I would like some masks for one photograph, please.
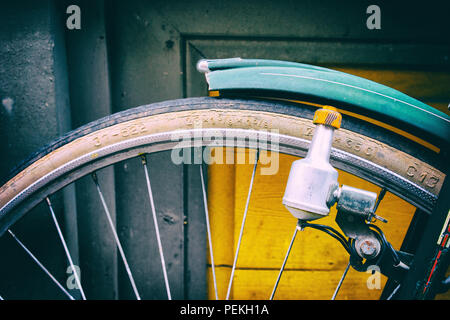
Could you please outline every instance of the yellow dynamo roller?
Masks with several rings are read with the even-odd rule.
[[[335,129],[339,129],[341,125],[342,117],[342,116],[337,110],[337,109],[331,106],[325,106],[320,109],[317,110],[314,115],[313,122],[315,124],[321,124],[331,126],[335,128]]]

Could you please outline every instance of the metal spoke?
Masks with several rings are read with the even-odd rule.
[[[336,297],[343,282],[346,276],[348,271],[351,264],[350,261],[349,261],[343,274],[339,282],[331,299],[331,300],[335,300]]]
[[[50,199],[47,196],[46,201],[47,203],[53,219],[55,225],[60,239],[64,249],[66,255],[72,270],[74,274],[75,280],[80,291],[83,300],[86,300],[86,297],[81,285],[80,279],[75,267],[65,240],[53,209]]]
[[[243,234],[244,227],[248,210],[249,204],[250,199],[253,186],[254,179],[259,158],[259,150],[257,150],[257,152],[250,183],[247,199],[243,217],[242,219],[240,232],[239,236],[235,255],[231,273],[229,281],[229,283],[227,291],[226,300],[228,300],[231,292],[232,282],[233,282],[234,274],[240,249],[241,242]]]
[[[398,284],[396,287],[386,300],[391,300],[392,298],[397,292],[400,288],[401,284]]]
[[[101,201],[112,232],[117,246],[125,267],[127,273],[134,292],[136,296],[137,300],[141,300],[140,296],[135,283],[131,270],[129,266],[121,244],[113,222],[107,205],[99,185],[97,176],[93,172],[92,177],[95,184]]]
[[[218,299],[218,293],[216,277],[215,272],[215,268],[213,252],[211,233],[210,227],[209,216],[208,207],[205,184],[203,174],[202,166],[200,164],[199,168],[200,168],[201,183],[202,187],[203,197],[205,212],[205,217],[206,221],[207,231],[209,246],[210,257],[212,268],[213,282],[214,280],[215,297],[217,301]]]
[[[56,279],[44,266],[31,252],[16,236],[9,228],[8,231],[9,233],[13,238],[25,251],[35,262],[51,279],[63,292],[69,299],[74,300],[75,300],[73,296],[68,293],[68,292]]]
[[[172,300],[170,289],[167,272],[165,262],[163,251],[162,244],[160,236],[159,229],[155,207],[153,197],[149,176],[147,163],[145,155],[142,155],[141,158],[145,173],[146,180],[149,197],[155,229],[157,241],[160,257],[163,273],[168,300]]]
[[[374,206],[372,214],[372,218],[378,219],[379,220],[385,223],[387,223],[387,220],[380,216],[376,215],[376,210],[377,210],[379,205],[384,197],[387,191],[387,190],[384,186],[380,191],[379,196],[378,194],[377,200]]]
[[[291,250],[298,231],[299,230],[299,226],[297,225],[294,232],[289,246],[283,262],[278,275],[277,279],[270,297],[270,300],[273,300],[274,296],[280,280],[285,267],[287,261]]]

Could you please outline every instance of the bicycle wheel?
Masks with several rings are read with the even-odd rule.
[[[59,190],[85,176],[111,165],[127,159],[157,152],[207,146],[269,149],[276,144],[278,153],[301,157],[306,154],[313,132],[312,118],[316,107],[309,104],[276,101],[202,98],[192,98],[152,104],[128,110],[93,122],[67,134],[40,150],[17,167],[0,189],[0,235],[5,236],[15,223],[38,204],[46,200],[51,210],[50,197]],[[403,136],[360,119],[344,114],[342,129],[336,132],[330,162],[337,168],[362,178],[387,190],[427,213],[431,212],[435,204],[444,179],[445,160],[443,155]],[[132,285],[137,297],[139,284],[134,283],[130,266],[126,264],[125,254],[118,241],[119,249]],[[93,177],[106,212],[108,211],[100,189],[101,181]],[[154,211],[150,182],[147,175],[149,197]],[[115,238],[119,240],[112,221],[110,222]],[[144,167],[151,166],[142,159]],[[168,284],[167,274],[165,274],[166,288]],[[163,270],[164,259],[161,253]],[[159,242],[160,253],[163,248]],[[142,187],[146,188],[145,181]]]

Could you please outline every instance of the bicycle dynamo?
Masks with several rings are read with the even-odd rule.
[[[409,269],[408,265],[411,256],[406,253],[394,250],[380,229],[371,223],[375,218],[386,223],[385,219],[375,214],[376,208],[384,195],[383,191],[378,198],[376,193],[344,185],[338,186],[338,172],[330,163],[334,130],[340,129],[342,117],[335,107],[325,106],[315,112],[313,122],[316,126],[308,152],[305,158],[293,162],[291,168],[283,199],[283,204],[298,221],[297,229],[302,230],[306,227],[312,227],[328,233],[341,242],[350,254],[350,263],[357,271],[366,271],[368,266],[375,265],[379,266],[382,273],[396,278]],[[316,220],[329,215],[331,207],[336,204],[337,209],[336,222],[349,239],[348,241],[335,230],[327,226],[308,223],[308,221]]]

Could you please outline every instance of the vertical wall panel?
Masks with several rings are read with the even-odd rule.
[[[105,24],[104,1],[83,1],[67,1],[63,9],[72,4],[79,5],[81,13],[81,29],[65,30],[68,61],[68,73],[70,84],[70,92],[72,120],[72,127],[75,128],[108,115],[111,113],[111,105]],[[77,199],[77,219],[72,223],[72,228],[78,230],[79,238],[81,271],[83,280],[86,284],[86,293],[89,298],[101,298],[106,299],[118,297],[117,267],[117,258],[116,245],[92,179],[89,177],[76,183]],[[99,177],[103,193],[108,197],[111,214],[115,221],[115,206],[114,169],[111,167],[103,169]]]
[[[0,163],[0,177],[5,178],[9,171],[23,159],[70,128],[70,117],[68,95],[66,61],[62,28],[61,27],[62,15],[53,1],[21,1],[2,2],[0,6],[0,150],[2,156]],[[1,263],[0,268],[0,285],[4,298],[27,298],[48,297],[65,298],[48,278],[10,238],[3,236],[0,240]],[[65,281],[67,264],[57,234],[46,205],[40,205],[14,227],[15,233],[33,252],[61,281]],[[64,209],[60,196],[53,199],[55,211],[62,224]]]

